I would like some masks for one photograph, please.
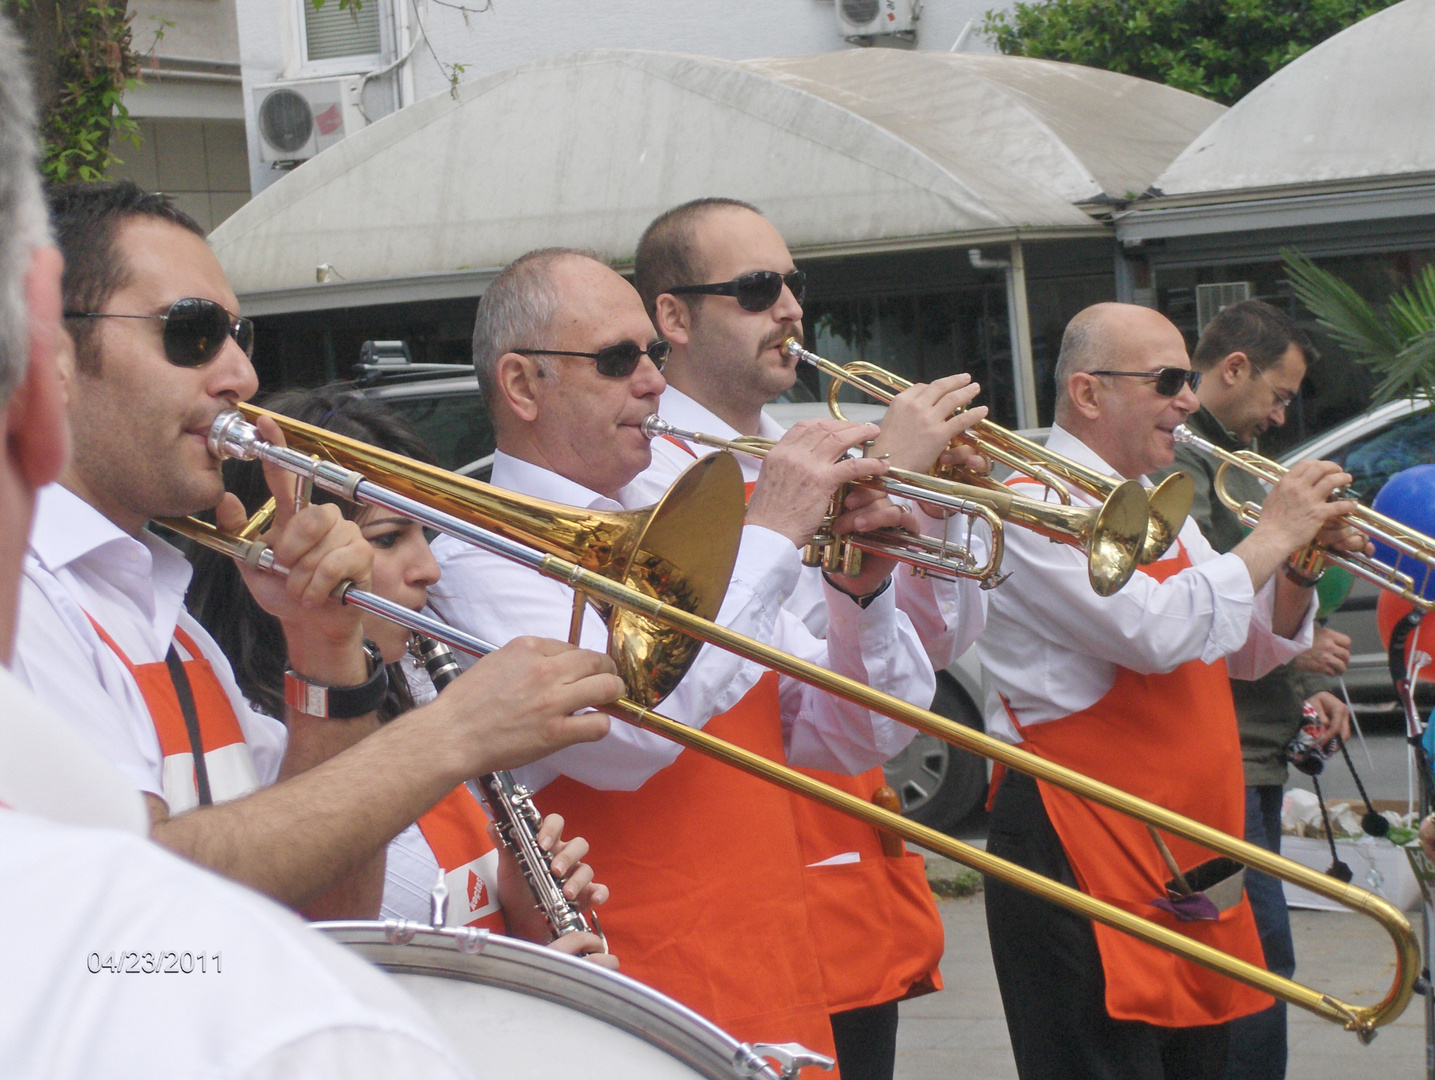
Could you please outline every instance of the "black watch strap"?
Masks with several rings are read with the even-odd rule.
[[[369,659],[370,673],[366,681],[355,686],[333,687],[312,682],[290,669],[285,672],[285,701],[290,708],[309,716],[334,719],[351,719],[375,712],[386,696],[388,688],[387,669],[377,644],[365,638],[364,647]]]

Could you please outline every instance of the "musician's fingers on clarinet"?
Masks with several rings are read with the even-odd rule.
[[[593,934],[580,931],[566,934],[551,942],[549,947],[567,954],[581,957],[589,961],[614,970],[620,970],[618,958],[604,951],[604,945],[601,939]]]

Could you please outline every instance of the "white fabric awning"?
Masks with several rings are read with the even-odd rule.
[[[642,229],[656,214],[687,199],[718,193],[755,202],[773,219],[795,250],[824,251],[896,247],[944,238],[1001,239],[1017,234],[1077,234],[1101,228],[1064,198],[1021,176],[1004,176],[985,166],[958,171],[848,109],[737,64],[669,54],[624,51],[577,54],[516,69],[420,102],[345,139],[263,192],[215,230],[210,241],[239,294],[313,286],[320,263],[350,282],[499,266],[531,248],[556,244],[593,247],[620,260],[630,257]]]
[[[1181,153],[1153,185],[1164,195],[1175,196],[1419,175],[1435,170],[1435,0],[1405,0],[1357,23],[1290,63],[1248,94]]]

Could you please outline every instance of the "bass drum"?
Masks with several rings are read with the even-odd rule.
[[[396,922],[337,922],[312,925],[394,977],[435,1021],[476,1075],[516,1080],[548,1080],[580,1074],[587,1080],[747,1080],[779,1080],[767,1061],[699,1015],[642,983],[551,949],[472,928],[431,928]]]

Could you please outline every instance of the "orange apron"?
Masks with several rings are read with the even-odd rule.
[[[801,796],[790,795],[804,862],[808,909],[831,1012],[841,1012],[932,992],[943,988],[938,966],[944,950],[944,931],[920,853],[907,852],[896,858],[886,856],[875,828]],[[855,777],[813,770],[799,771],[870,802],[873,793],[887,782],[880,766]],[[813,865],[855,851],[861,861]]]
[[[229,698],[195,641],[183,629],[176,627],[173,643],[189,654],[182,662],[198,721],[198,734],[212,802],[225,802],[253,792],[259,787],[256,768]],[[109,634],[87,613],[93,628],[132,675],[148,708],[159,742],[162,758],[162,793],[172,816],[201,805],[192,743],[174,679],[166,662],[133,664]]]
[[[1211,664],[1192,659],[1167,674],[1142,675],[1119,666],[1112,688],[1093,706],[1058,720],[1018,728],[1024,749],[1235,836],[1244,835],[1244,779],[1237,724],[1224,660]],[[1180,922],[1150,902],[1163,895],[1170,873],[1142,823],[1038,780],[1043,802],[1082,891],[1264,968],[1264,956],[1247,897],[1213,922]],[[1111,1017],[1179,1028],[1221,1023],[1268,1008],[1273,998],[1103,925],[1093,923],[1106,980],[1106,1008]],[[1183,871],[1213,857],[1213,853],[1179,837],[1162,835]],[[1160,582],[1192,565],[1182,544],[1177,555],[1140,568]]]
[[[937,991],[943,987],[938,966],[944,950],[944,932],[921,855],[906,851],[901,858],[887,858],[874,828],[805,797],[791,793],[793,815],[802,852],[809,918],[831,1014]],[[874,792],[886,783],[881,767],[855,777],[817,770],[798,769],[803,773],[870,802]],[[860,856],[860,861],[814,865],[853,852]],[[693,453],[683,442],[669,438],[678,448]],[[754,483],[744,485],[750,500]]]
[[[827,1055],[835,1054],[826,999],[809,926],[800,851],[786,791],[685,748],[674,763],[652,776],[636,791],[598,791],[565,776],[542,789],[544,811],[560,813],[592,843],[588,861],[596,879],[611,887],[613,901],[601,913],[604,930],[626,974],[659,989],[746,1042],[796,1042]],[[777,673],[767,672],[733,709],[710,720],[704,730],[774,760],[784,760]]]
[[[478,801],[466,787],[461,785],[418,819],[419,828],[444,873],[449,894],[448,925],[457,926],[474,925],[504,935],[506,926],[498,894],[498,854],[487,833],[488,819]]]

